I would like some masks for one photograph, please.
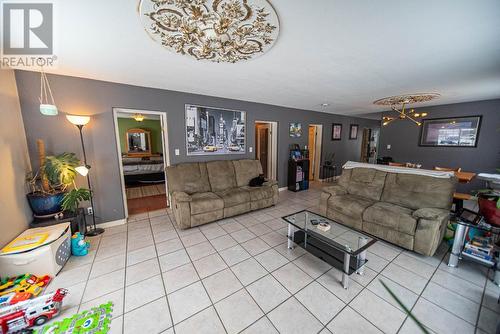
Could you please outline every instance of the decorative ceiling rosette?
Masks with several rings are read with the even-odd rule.
[[[160,43],[167,48],[181,54],[187,54],[199,60],[210,60],[216,62],[228,62],[233,63],[255,57],[269,50],[277,38],[279,31],[279,18],[270,3],[265,0],[141,0],[140,7],[141,19],[146,30],[154,40]]]
[[[387,105],[392,106],[404,104],[409,104],[426,102],[440,97],[440,94],[434,93],[418,93],[414,94],[408,94],[396,96],[386,97],[372,102],[377,105]]]

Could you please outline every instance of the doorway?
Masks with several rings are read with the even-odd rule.
[[[169,165],[168,138],[166,133],[167,125],[166,113],[155,111],[115,108],[113,110],[117,147],[119,154],[119,164],[126,217],[130,215],[164,209],[168,207],[168,193],[166,179],[165,167]]]
[[[308,145],[310,165],[309,172],[309,181],[319,180],[321,158],[322,144],[322,125],[310,124],[308,130]]]
[[[278,123],[274,121],[255,121],[255,158],[260,161],[263,169],[264,177],[272,180],[276,180],[277,176],[276,168],[277,164],[277,145]]]

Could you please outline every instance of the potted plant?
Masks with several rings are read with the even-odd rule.
[[[39,160],[40,168],[36,173],[30,172],[27,176],[27,181],[30,191],[27,195],[28,202],[33,212],[35,217],[43,217],[52,216],[63,211],[67,211],[76,212],[81,201],[90,199],[90,190],[83,188],[78,188],[75,183],[76,173],[75,167],[79,166],[80,162],[74,153],[64,153],[53,156],[45,156],[44,142],[38,139],[37,143],[39,154]]]

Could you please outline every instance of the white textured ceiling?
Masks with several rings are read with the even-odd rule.
[[[417,92],[438,92],[443,96],[428,105],[496,98],[500,98],[500,0],[424,0],[416,1],[386,0],[313,0],[270,0],[280,18],[280,34],[276,43],[266,54],[249,61],[232,64],[220,64],[197,60],[170,52],[152,40],[142,27],[138,16],[136,0],[56,0],[56,49],[59,63],[57,68],[48,72],[165,89],[196,93],[341,114],[360,114],[378,111],[385,108],[372,105],[372,101],[385,96]],[[320,105],[325,102],[331,104],[325,108]]]

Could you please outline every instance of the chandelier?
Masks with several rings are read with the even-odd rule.
[[[247,60],[263,53],[269,49],[277,39],[279,28],[279,21],[276,13],[270,3],[265,0],[141,0],[139,8],[142,22],[150,36],[165,47],[180,54],[187,54],[198,60],[208,60],[216,62],[228,62],[233,63],[243,60]]]
[[[138,122],[142,122],[145,118],[145,116],[143,114],[137,113],[133,115],[133,119]]]
[[[420,127],[422,123],[419,120],[419,119],[428,115],[428,112],[417,112],[413,109],[407,109],[407,106],[410,104],[426,102],[434,99],[440,97],[440,94],[434,93],[419,93],[415,94],[408,94],[383,98],[372,102],[376,105],[390,106],[392,111],[398,113],[397,117],[383,116],[382,121],[382,125],[386,126],[395,120],[399,119],[403,120],[406,119],[411,121]]]

